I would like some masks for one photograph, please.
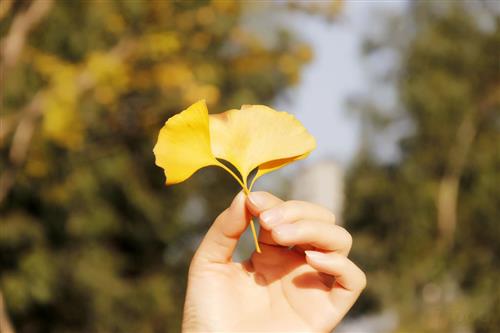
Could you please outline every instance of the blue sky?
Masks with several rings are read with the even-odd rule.
[[[298,86],[290,89],[276,102],[276,106],[280,109],[294,113],[317,139],[318,147],[308,159],[309,162],[321,159],[335,159],[342,167],[347,167],[356,154],[360,144],[360,124],[359,117],[348,109],[346,102],[348,98],[369,88],[368,83],[369,79],[360,48],[364,36],[373,21],[371,17],[380,10],[389,11],[402,11],[407,1],[394,1],[346,1],[342,14],[335,23],[331,24],[317,17],[300,13],[284,14],[280,21],[283,22],[305,40],[311,44],[315,57],[302,73],[301,81]]]

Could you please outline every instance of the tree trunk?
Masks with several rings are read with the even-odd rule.
[[[444,176],[440,179],[437,197],[437,214],[440,242],[447,248],[453,244],[456,226],[457,225],[458,201],[460,182],[466,162],[468,156],[476,135],[477,130],[473,111],[465,116],[457,131],[457,135],[454,146],[450,150],[449,160],[447,171]]]

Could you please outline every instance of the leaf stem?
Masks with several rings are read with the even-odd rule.
[[[250,225],[254,241],[256,252],[260,254],[262,252],[260,248],[256,231],[254,223],[252,216],[250,216]],[[244,193],[248,196],[250,192],[246,186],[244,186],[243,189]]]
[[[245,185],[235,173],[225,165],[224,164],[219,162],[218,166],[219,166],[225,170],[238,182],[245,192],[245,194],[248,194],[248,190]]]
[[[254,218],[250,217],[250,222],[251,230],[253,235],[256,252],[260,254],[262,252],[259,245],[257,236],[253,219]]]
[[[257,177],[257,173],[253,178],[251,182],[249,187],[249,191],[251,191],[255,182],[257,178],[256,175]]]
[[[242,188],[246,196],[248,196],[250,192],[250,191],[247,186],[246,181],[245,179],[242,183],[242,181],[233,171],[223,164],[219,163],[218,165],[225,170],[234,178],[235,178]],[[250,217],[250,225],[254,241],[255,247],[257,253],[262,253],[258,241],[258,239],[253,219],[254,218]],[[252,184],[253,186],[253,181]]]

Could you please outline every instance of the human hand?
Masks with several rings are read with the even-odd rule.
[[[298,201],[284,201],[266,192],[252,192],[247,199],[241,191],[233,201],[230,207],[217,218],[203,240],[192,260],[189,272],[183,322],[183,332],[330,332],[341,320],[354,303],[366,285],[365,274],[347,258],[352,242],[350,234],[344,229],[335,225],[334,215],[324,208],[310,203]],[[249,223],[249,213],[260,218],[261,230],[259,237],[262,253],[253,253],[250,259],[242,263],[232,262],[232,255],[239,239]]]

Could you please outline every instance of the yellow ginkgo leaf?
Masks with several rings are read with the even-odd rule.
[[[169,119],[160,131],[157,143],[153,150],[156,160],[156,164],[164,169],[166,177],[166,184],[173,184],[181,182],[188,178],[199,169],[207,166],[220,164],[215,158],[212,153],[210,141],[208,112],[205,101],[203,100],[192,105],[185,110]]]
[[[285,112],[278,112],[268,107],[261,105],[245,105],[239,110],[230,110],[220,114],[210,116],[210,133],[212,150],[215,156],[231,163],[241,174],[243,183],[247,186],[247,179],[252,170],[258,168],[254,181],[262,175],[279,168],[291,162],[304,157],[315,148],[316,144],[314,139],[294,116]]]
[[[257,171],[248,188],[251,190],[256,180],[263,175],[278,169],[296,161],[306,158],[309,154],[309,152],[306,153],[298,156],[287,158],[276,160],[262,164],[259,167]]]
[[[221,167],[231,174],[239,183],[247,195],[251,189],[256,179],[265,174],[298,160],[305,158],[316,146],[315,140],[295,117],[285,112],[279,112],[262,105],[247,105],[238,110],[234,109],[215,115],[209,115],[204,99],[194,104],[187,109],[169,119],[160,131],[158,139],[153,151],[156,157],[156,164],[164,169],[168,185],[184,181],[200,168],[213,165]],[[222,163],[218,159],[227,161],[239,172],[240,176],[236,175],[229,167]],[[251,225],[257,251],[260,252],[254,225],[252,220]],[[248,178],[251,172],[256,169],[256,173],[249,187]]]

